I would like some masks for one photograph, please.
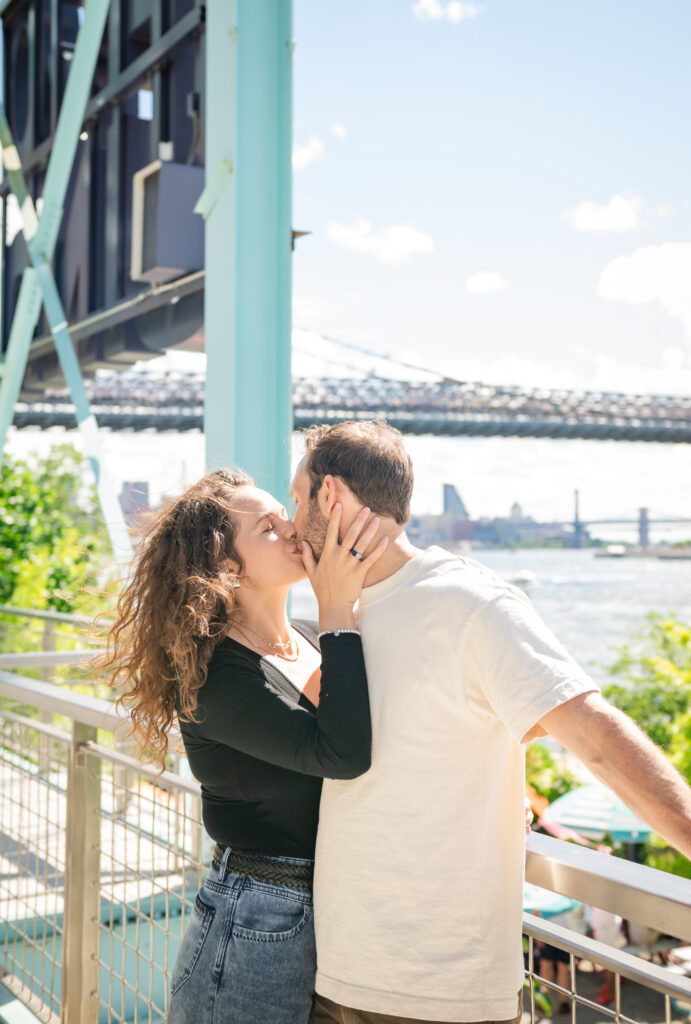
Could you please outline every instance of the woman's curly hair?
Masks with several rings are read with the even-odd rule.
[[[131,574],[119,598],[116,619],[108,631],[106,653],[96,661],[111,685],[126,688],[116,703],[128,712],[141,759],[156,763],[163,771],[168,750],[168,735],[177,715],[181,720],[196,721],[198,689],[205,683],[209,661],[216,646],[222,641],[235,605],[233,578],[237,573],[227,563],[232,560],[244,571],[235,547],[237,525],[232,512],[237,489],[254,483],[246,473],[220,470],[208,474],[162,509],[146,531]]]

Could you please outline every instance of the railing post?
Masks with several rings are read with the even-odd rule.
[[[65,939],[63,948],[61,1024],[97,1024],[99,1012],[98,992],[99,986],[99,964],[98,960],[100,911],[100,817],[94,812],[101,807],[100,761],[91,759],[100,766],[91,772],[86,742],[97,740],[97,729],[74,722],[68,785],[66,847],[65,912]]]
[[[39,733],[38,748],[38,765],[40,774],[47,774],[50,770],[50,749],[51,741],[49,737]],[[43,652],[56,650],[56,629],[55,622],[49,618],[44,621],[42,640],[42,648]],[[54,671],[53,666],[42,666],[40,672],[40,680],[46,682],[52,682]],[[39,711],[39,721],[52,725],[54,716],[51,712]]]

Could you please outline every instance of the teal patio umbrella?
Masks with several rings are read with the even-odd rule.
[[[525,881],[523,896],[523,910],[547,918],[553,917],[567,912],[578,905],[577,901],[558,893],[537,886]]]
[[[569,828],[582,836],[596,840],[602,840],[608,833],[613,839],[627,843],[639,843],[645,841],[653,830],[639,819],[613,792],[599,782],[594,782],[575,789],[554,801],[546,808],[543,817]]]

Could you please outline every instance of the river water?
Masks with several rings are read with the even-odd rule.
[[[534,575],[533,583],[525,586],[537,610],[555,634],[598,683],[606,683],[609,678],[606,668],[616,657],[616,648],[629,640],[635,631],[643,625],[646,614],[651,610],[691,620],[691,561],[672,562],[650,558],[599,558],[593,549],[575,550],[544,550],[474,550],[470,555],[510,581],[519,580],[529,573]],[[295,587],[292,609],[295,616],[313,616],[317,609],[308,583]]]

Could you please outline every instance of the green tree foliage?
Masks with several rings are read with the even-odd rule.
[[[682,623],[671,617],[652,613],[647,616],[646,624],[631,643],[620,648],[618,660],[607,670],[618,680],[604,689],[604,694],[612,703],[631,716],[662,750],[691,784],[691,625]],[[644,861],[651,866],[691,878],[691,862],[666,846],[661,840],[654,838],[645,846]]]
[[[542,742],[534,741],[526,746],[526,781],[543,797],[547,799],[550,803],[579,785],[578,779],[568,768],[565,764],[559,764],[549,749]]]
[[[90,591],[96,584],[110,547],[98,504],[94,486],[89,482],[90,470],[84,457],[71,445],[53,446],[47,456],[28,461],[5,458],[0,478],[0,603],[62,612],[91,611]]]
[[[609,667],[609,673],[623,681],[610,684],[604,690],[604,694],[611,702],[631,716],[650,737],[670,758],[691,783],[691,757],[689,753],[689,739],[691,732],[691,626],[652,612],[647,618],[646,626],[634,639],[632,643],[621,648],[616,662]]]

